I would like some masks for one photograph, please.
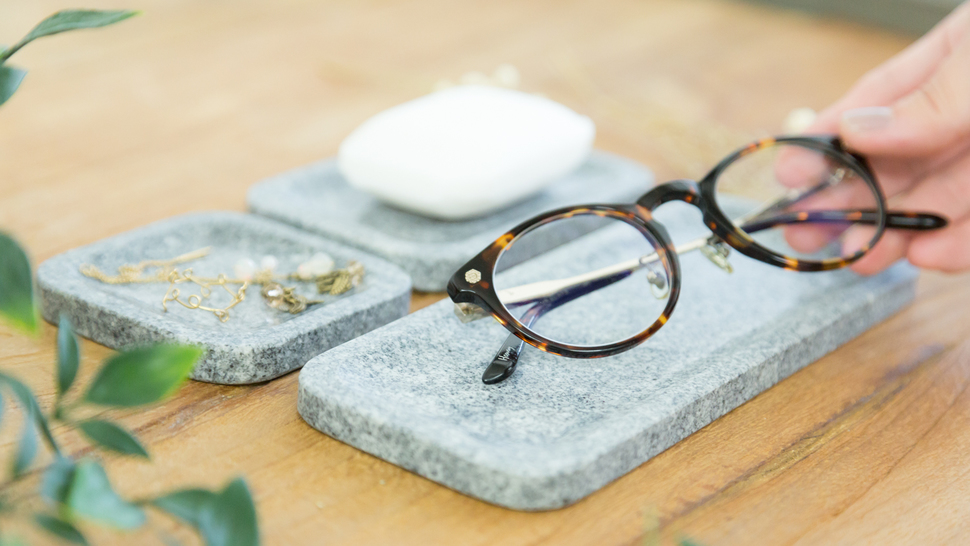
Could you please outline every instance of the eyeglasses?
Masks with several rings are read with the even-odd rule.
[[[766,138],[736,151],[720,162],[701,181],[675,180],[655,187],[632,204],[576,206],[554,210],[525,221],[497,239],[455,273],[446,288],[461,321],[467,322],[491,315],[511,333],[484,372],[483,383],[495,384],[513,375],[525,342],[545,352],[572,358],[602,358],[634,348],[659,330],[669,319],[679,297],[681,277],[678,255],[697,250],[728,273],[733,270],[727,259],[732,248],[751,258],[792,271],[814,272],[844,268],[866,255],[887,229],[930,230],[945,227],[949,220],[934,214],[887,210],[884,197],[865,158],[847,151],[836,137],[799,137]],[[654,210],[669,201],[683,201],[699,208],[712,234],[675,246],[664,227],[651,217]],[[582,254],[557,270],[513,266],[594,232],[608,234],[610,243]]]

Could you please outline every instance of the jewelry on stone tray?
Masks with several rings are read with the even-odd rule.
[[[278,262],[274,256],[264,256],[258,270],[254,261],[248,259],[240,260],[234,267],[234,278],[221,273],[215,277],[204,277],[195,275],[190,267],[181,271],[175,266],[205,257],[210,253],[211,247],[206,247],[166,260],[146,260],[136,264],[125,264],[119,267],[116,275],[106,274],[92,264],[82,264],[79,269],[83,275],[108,284],[142,284],[168,282],[169,287],[162,299],[162,309],[167,312],[169,302],[175,302],[189,309],[197,309],[213,313],[221,322],[227,322],[230,317],[229,310],[245,300],[247,289],[253,285],[261,285],[261,294],[267,305],[275,309],[293,314],[301,313],[312,305],[323,304],[325,300],[308,298],[296,292],[296,287],[288,287],[281,284],[286,281],[314,282],[319,294],[340,295],[359,285],[365,274],[364,266],[358,262],[351,260],[344,269],[334,269],[334,260],[324,253],[318,253],[299,266],[296,272],[278,276],[273,272]],[[222,287],[232,298],[231,302],[222,308],[202,305],[212,296],[212,287]],[[199,294],[192,294],[183,299],[178,284],[191,283],[199,287]],[[156,271],[146,273],[149,268]],[[229,287],[237,285],[237,290]]]

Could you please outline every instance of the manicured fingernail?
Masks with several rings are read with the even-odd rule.
[[[843,130],[854,133],[857,133],[882,130],[888,127],[891,123],[893,119],[893,112],[891,107],[864,107],[845,111],[842,115],[842,126]]]

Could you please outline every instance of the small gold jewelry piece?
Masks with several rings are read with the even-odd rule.
[[[207,256],[211,252],[211,247],[206,247],[179,256],[170,260],[147,260],[134,265],[126,264],[119,267],[117,276],[107,275],[94,265],[84,264],[80,266],[80,273],[108,284],[125,284],[163,282],[168,280],[171,272],[175,270],[174,266]],[[148,268],[158,268],[157,272],[152,275],[143,276],[143,271]]]
[[[310,305],[325,303],[321,300],[310,300],[303,296],[295,293],[295,287],[285,287],[275,282],[271,282],[263,285],[261,293],[270,307],[293,314],[297,314],[303,311]]]
[[[320,276],[316,278],[317,289],[319,294],[328,293],[331,295],[338,295],[348,291],[359,284],[362,279],[365,272],[363,265],[355,261],[350,261],[345,269],[334,271]]]
[[[274,256],[265,256],[261,261],[262,268],[256,272],[253,260],[240,261],[235,267],[236,279],[223,274],[212,277],[196,276],[191,268],[180,271],[175,266],[210,255],[211,248],[207,247],[167,260],[146,260],[134,265],[126,264],[119,267],[116,275],[108,275],[92,264],[82,264],[79,269],[82,274],[105,283],[114,285],[165,282],[170,284],[162,300],[162,309],[167,312],[169,302],[175,302],[189,309],[197,309],[213,313],[222,323],[230,319],[230,310],[245,300],[246,292],[251,285],[262,285],[261,293],[269,307],[293,314],[302,312],[312,305],[323,304],[323,300],[308,298],[297,293],[295,287],[284,287],[281,282],[287,280],[316,283],[319,294],[328,293],[335,296],[346,292],[359,285],[365,273],[363,265],[355,261],[350,261],[345,269],[332,270],[333,259],[322,253],[316,254],[296,272],[285,275],[275,275],[273,270],[278,262]],[[219,286],[233,298],[229,304],[221,308],[202,305],[212,297],[212,288]],[[183,298],[179,284],[190,283],[199,287],[199,292]],[[158,270],[147,273],[152,267]],[[239,285],[238,290],[230,288]]]
[[[240,288],[234,292],[227,286],[231,281],[221,274],[214,280],[195,277],[191,269],[187,269],[181,273],[173,270],[169,276],[170,285],[162,301],[163,310],[167,312],[167,302],[172,301],[180,304],[189,309],[198,309],[211,312],[222,322],[227,322],[229,318],[229,310],[244,300],[246,289],[250,286],[249,282],[243,282]],[[220,286],[233,297],[231,303],[222,308],[203,307],[202,302],[211,298],[211,286]],[[184,302],[180,297],[180,291],[175,285],[186,282],[191,282],[199,286],[201,295],[190,294]]]

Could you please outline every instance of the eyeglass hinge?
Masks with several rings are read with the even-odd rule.
[[[470,303],[456,303],[454,306],[455,315],[459,318],[462,323],[467,323],[490,316],[486,311],[476,304]]]
[[[729,262],[728,257],[730,253],[730,247],[724,242],[711,236],[707,241],[700,249],[701,253],[714,264],[728,273],[733,273],[733,268]]]

